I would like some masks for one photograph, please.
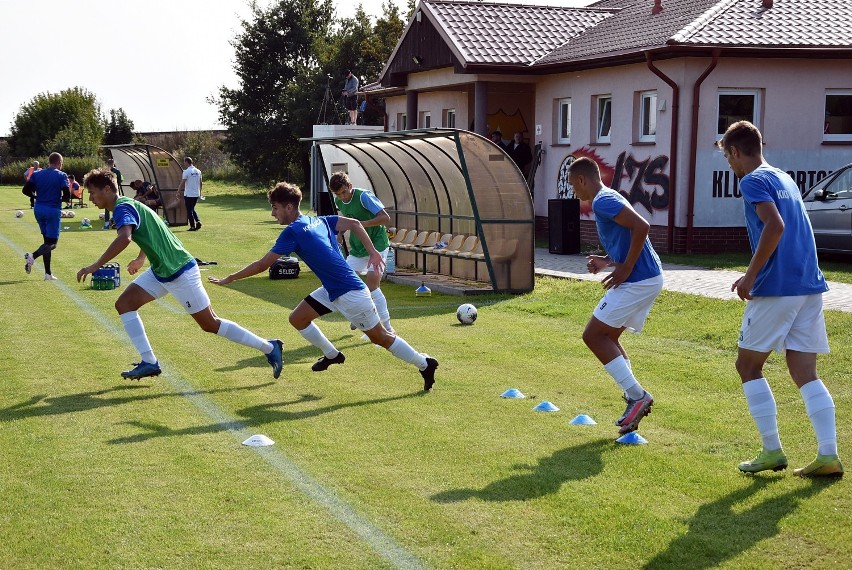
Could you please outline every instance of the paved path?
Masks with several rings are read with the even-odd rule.
[[[663,263],[665,289],[684,293],[695,294],[722,299],[739,299],[730,289],[733,282],[743,274],[741,272],[722,270],[711,270],[691,266]],[[535,252],[535,274],[540,275],[600,281],[602,276],[588,273],[586,266],[586,259],[584,255],[563,255],[551,254],[547,249],[537,248]],[[828,282],[831,290],[824,295],[824,309],[852,312],[852,285],[834,282]]]

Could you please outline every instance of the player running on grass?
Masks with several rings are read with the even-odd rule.
[[[343,216],[359,220],[366,230],[372,243],[386,263],[389,247],[389,242],[386,225],[390,222],[390,217],[376,196],[366,190],[354,188],[346,172],[334,172],[329,181],[329,188],[335,196],[335,203],[338,210]],[[370,265],[367,249],[358,238],[350,233],[349,244],[349,254],[346,258],[347,264],[364,278],[383,325],[389,332],[393,332],[386,298],[380,288],[383,272]]]
[[[583,340],[623,391],[627,405],[624,413],[616,422],[620,434],[635,431],[642,418],[649,413],[654,402],[653,397],[639,383],[633,374],[627,354],[619,339],[626,328],[636,333],[640,332],[656,298],[662,290],[663,284],[662,268],[658,257],[647,237],[650,226],[620,193],[603,185],[597,163],[585,156],[574,161],[569,168],[569,181],[579,199],[592,202],[599,238],[608,256],[589,255],[587,269],[594,274],[607,267],[616,268],[601,281],[607,292],[596,308],[583,333]]]
[[[301,190],[294,185],[282,181],[267,193],[272,215],[280,225],[285,226],[271,250],[263,257],[225,278],[207,277],[211,283],[226,285],[240,279],[264,272],[281,256],[296,253],[320,279],[321,286],[307,296],[289,315],[289,322],[303,338],[322,351],[324,356],[311,367],[314,372],[324,371],[333,364],[342,364],[346,359],[313,322],[318,317],[337,311],[366,334],[371,342],[388,350],[396,357],[417,367],[424,381],[424,391],[429,391],[435,382],[434,375],[439,364],[437,360],[418,352],[399,336],[390,332],[381,324],[377,310],[366,285],[345,261],[337,244],[336,233],[349,230],[360,239],[368,251],[369,264],[380,274],[385,266],[381,256],[372,243],[359,220],[340,216],[308,216],[300,214]]]
[[[264,340],[236,323],[218,317],[212,309],[209,298],[202,283],[197,262],[154,211],[145,205],[129,197],[119,196],[115,175],[108,169],[97,169],[89,172],[83,181],[95,206],[113,212],[113,222],[118,235],[101,256],[92,264],[81,269],[77,274],[77,282],[84,282],[87,275],[91,274],[122,252],[133,240],[140,248],[139,255],[128,264],[128,272],[133,276],[141,269],[147,257],[151,266],[137,277],[121,294],[115,304],[125,330],[142,358],[133,369],[121,373],[123,378],[134,379],[160,375],[161,369],[147,337],[138,309],[148,303],[171,293],[204,331],[222,336],[234,342],[257,349],[264,353],[273,369],[273,376],[277,379],[282,371],[282,344],[280,340]]]
[[[817,440],[817,456],[809,465],[794,470],[794,474],[804,477],[841,477],[844,471],[838,455],[834,401],[817,373],[817,354],[830,352],[823,311],[823,294],[829,288],[819,267],[813,231],[796,184],[786,173],[768,164],[762,155],[762,135],[755,125],[745,120],[731,125],[718,144],[739,182],[744,204],[745,220],[753,255],[744,276],[735,281],[730,289],[747,302],[739,335],[736,368],[740,376],[748,407],[762,439],[762,450],[755,459],[738,464],[741,471],[752,473],[768,470],[778,471],[787,468],[787,463],[778,432],[776,402],[763,372],[763,366],[772,352],[784,350],[788,370],[802,397]]]

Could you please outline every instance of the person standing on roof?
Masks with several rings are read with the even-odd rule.
[[[349,124],[355,125],[357,121],[357,116],[358,112],[357,105],[357,94],[359,86],[359,80],[350,70],[346,70],[345,76],[346,80],[342,94],[345,99],[345,107],[349,114]]]

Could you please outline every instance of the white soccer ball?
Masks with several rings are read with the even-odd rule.
[[[81,221],[81,225],[90,225],[90,221],[89,218],[83,218]]]
[[[70,210],[66,212],[68,218],[74,218],[76,215],[74,211],[72,210]]]
[[[65,218],[67,218],[67,212],[63,210],[64,211],[60,211],[60,217],[64,219]]]
[[[459,322],[463,325],[472,325],[476,321],[478,314],[476,307],[471,304],[467,303],[459,306],[456,315]]]
[[[99,216],[99,220],[104,220],[105,216],[105,214],[104,213],[100,213]]]
[[[17,218],[19,218],[23,217],[24,214],[23,211],[19,210],[17,210],[15,215],[16,215]]]

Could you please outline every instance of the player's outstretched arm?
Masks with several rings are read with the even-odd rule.
[[[223,278],[217,278],[213,276],[208,276],[208,281],[214,284],[221,285],[227,285],[237,280],[252,276],[266,271],[279,259],[280,255],[272,251],[270,251],[262,258],[253,262],[245,267],[234,273]]]
[[[121,253],[132,242],[132,226],[126,225],[118,229],[116,237],[96,262],[79,270],[77,274],[77,282],[85,282],[86,276],[93,273],[105,264]]]

